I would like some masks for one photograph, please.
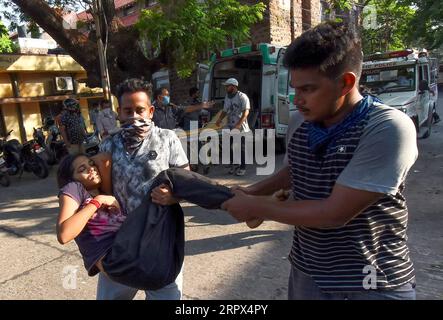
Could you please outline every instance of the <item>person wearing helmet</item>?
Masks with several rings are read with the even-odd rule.
[[[82,144],[86,136],[86,130],[84,120],[80,112],[80,107],[78,101],[72,98],[68,98],[63,101],[63,105],[64,111],[61,116],[60,121],[60,131],[67,148],[70,154],[77,154],[82,152]]]

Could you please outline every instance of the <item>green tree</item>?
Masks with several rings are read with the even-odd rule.
[[[366,25],[363,22],[361,30],[363,49],[364,53],[368,54],[378,51],[388,51],[402,49],[411,46],[411,40],[409,36],[410,28],[415,13],[414,9],[407,5],[402,4],[394,0],[371,0],[367,6],[370,10],[365,10],[365,15],[363,20],[368,18],[368,14],[376,18],[374,25]]]
[[[261,19],[265,6],[261,4],[249,6],[243,5],[237,0],[210,0],[206,1],[186,0],[159,0],[157,10],[145,11],[141,16],[141,20],[137,27],[123,27],[116,16],[114,0],[100,0],[104,9],[102,13],[106,18],[106,25],[102,25],[106,32],[101,33],[106,36],[107,58],[111,88],[127,77],[141,77],[150,78],[151,74],[163,67],[176,68],[181,76],[188,75],[202,52],[215,50],[221,47],[225,47],[229,40],[241,42],[248,37],[250,27]],[[95,32],[90,32],[86,35],[77,29],[66,28],[63,20],[62,11],[68,7],[90,9],[93,0],[0,0],[0,5],[10,10],[1,10],[1,13],[17,25],[22,21],[31,21],[37,24],[44,30],[69,54],[88,71],[87,85],[91,87],[101,86],[98,50]],[[153,22],[154,27],[145,25],[149,21]],[[143,3],[147,1],[136,0]]]
[[[443,46],[443,1],[439,0],[401,0],[402,4],[413,6],[416,10],[409,29],[409,39],[418,46],[422,46],[430,49],[434,49]]]
[[[7,28],[5,26],[1,20],[0,21],[0,53],[12,53],[13,51],[13,44],[9,37]]]
[[[366,54],[378,51],[385,51],[401,49],[413,45],[416,41],[411,35],[411,31],[415,26],[413,21],[417,21],[417,11],[410,4],[412,0],[328,0],[332,10],[337,10],[348,13],[349,18],[349,22],[353,24],[360,33],[362,40],[363,50]]]
[[[236,0],[214,0],[202,1],[194,0],[176,1],[160,0],[160,7],[150,10],[143,10],[137,26],[142,36],[153,40],[152,49],[155,54],[165,53],[167,58],[167,64],[175,68],[180,77],[188,77],[193,71],[201,53],[226,47],[228,38],[236,43],[241,43],[249,38],[251,26],[263,19],[263,14],[267,6],[260,2],[254,5],[242,5]]]

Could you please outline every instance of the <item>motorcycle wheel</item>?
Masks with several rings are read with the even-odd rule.
[[[19,154],[17,152],[11,151],[10,154],[10,167],[15,168],[12,170],[10,170],[9,175],[17,175],[21,176],[23,172],[23,166],[21,162],[21,158]]]
[[[30,166],[32,171],[37,177],[42,179],[46,178],[49,174],[49,171],[45,161],[41,158],[37,156],[34,156],[32,160],[34,163]]]
[[[8,187],[10,184],[10,180],[8,175],[6,174],[1,174],[0,177],[0,184],[5,187]]]

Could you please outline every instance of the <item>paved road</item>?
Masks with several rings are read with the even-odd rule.
[[[50,178],[43,180],[38,180],[27,174],[20,180],[13,176],[11,188],[0,188],[0,299],[95,299],[96,279],[88,277],[82,266],[82,261],[75,244],[59,245],[55,236],[55,222],[57,211],[55,172],[53,167]],[[287,258],[291,242],[291,227],[267,221],[258,229],[250,230],[243,224],[236,223],[229,215],[220,211],[209,212],[187,204],[185,208],[186,230],[186,256],[184,268],[184,299],[286,299],[289,264]],[[443,164],[443,123],[435,125],[430,139],[419,141],[420,156],[409,175],[406,194],[410,210],[409,233],[409,244],[417,272],[417,291],[419,299],[443,299],[443,217],[441,209],[443,205],[442,190]],[[208,175],[226,184],[248,184],[258,179],[253,169],[242,179],[232,179],[223,167],[216,167]],[[67,281],[64,288],[63,271],[78,270],[76,288],[68,289],[75,284]],[[143,299],[144,295],[140,292],[135,298]],[[281,164],[281,154],[276,161]],[[441,107],[439,112],[443,117],[443,111]]]
[[[0,199],[0,294],[0,299],[95,299],[96,279],[88,277],[82,266],[82,261],[74,242],[62,247],[55,238],[55,223],[58,207],[55,174],[56,168],[52,168],[50,177],[45,180],[38,180],[28,173],[19,180],[13,176],[10,188],[1,188]],[[223,211],[206,211],[198,207],[184,203],[186,227],[186,248],[184,294],[184,299],[284,299],[286,295],[286,284],[289,267],[286,257],[289,249],[291,236],[290,227],[267,221],[260,229],[252,230],[237,222]],[[211,169],[209,176],[227,185],[240,184],[246,185],[258,179],[254,170],[250,169],[245,177],[235,179],[226,173],[227,169],[220,166]],[[77,265],[77,289],[63,289],[63,271],[71,270]],[[145,296],[141,293],[136,297],[141,299]],[[283,161],[280,154],[277,162]]]

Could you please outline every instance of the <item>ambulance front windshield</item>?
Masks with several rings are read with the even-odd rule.
[[[378,94],[388,92],[415,91],[415,66],[397,66],[386,69],[369,69],[363,70],[360,82],[360,89],[363,93]]]

